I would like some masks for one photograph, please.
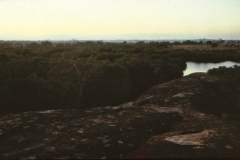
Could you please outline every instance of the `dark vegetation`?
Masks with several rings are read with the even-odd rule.
[[[68,44],[57,44],[55,48],[50,42],[44,42],[40,44],[35,43],[31,43],[25,47],[19,47],[15,48],[10,45],[2,45],[0,48],[0,106],[1,114],[13,112],[18,112],[22,111],[67,108],[82,108],[111,105],[117,105],[124,102],[132,100],[145,90],[157,84],[170,80],[182,77],[186,64],[183,60],[176,58],[172,58],[162,51],[169,46],[164,43],[153,42],[148,44],[128,44],[124,43],[120,44],[97,42],[90,42],[78,42],[72,45]]]
[[[133,44],[125,42],[119,44],[115,43],[104,43],[101,41],[76,42],[72,44],[67,44],[59,43],[54,46],[51,42],[46,41],[40,44],[36,43],[31,43],[24,47],[14,47],[8,43],[2,43],[0,47],[0,114],[15,112],[34,110],[80,108],[87,108],[99,106],[116,105],[133,100],[144,91],[157,84],[181,77],[183,76],[183,71],[186,67],[186,61],[203,62],[219,62],[228,60],[240,62],[240,54],[235,50],[201,50],[191,51],[182,49],[174,50],[170,48],[171,44],[168,42],[155,42],[145,43],[144,41]],[[186,40],[185,44],[194,43]]]
[[[193,51],[181,49],[182,50],[176,50],[173,52],[169,53],[169,56],[173,58],[179,58],[185,61],[197,62],[216,63],[226,61],[240,62],[240,52],[236,50],[232,49],[218,50],[199,50]]]
[[[232,67],[226,68],[228,67],[223,66],[216,68],[215,68],[208,70],[208,72],[206,73],[213,75],[219,76],[229,80],[234,83],[236,83],[240,85],[240,66],[235,65]]]

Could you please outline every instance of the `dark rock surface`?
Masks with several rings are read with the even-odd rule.
[[[4,115],[0,117],[0,159],[14,158],[21,159],[40,159],[53,158],[57,159],[98,158],[142,158],[203,157],[240,157],[240,86],[230,83],[217,77],[202,73],[197,73],[153,87],[137,98],[135,102],[126,103],[119,106],[111,106],[80,110],[60,110],[34,111]]]

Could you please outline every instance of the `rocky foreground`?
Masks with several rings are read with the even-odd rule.
[[[203,73],[196,73],[185,77],[155,86],[144,93],[133,102],[126,103],[118,106],[111,106],[80,110],[59,110],[37,111],[9,114],[0,117],[0,159],[8,159],[12,158],[23,159],[43,159],[48,158],[62,159],[101,158],[170,158],[174,157],[178,158],[183,157],[240,157],[240,86],[210,75]]]

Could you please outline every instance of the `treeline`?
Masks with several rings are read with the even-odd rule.
[[[236,83],[240,85],[240,66],[234,65],[233,67],[229,67],[229,68],[223,66],[217,67],[219,68],[215,68],[208,70],[208,72],[206,73],[213,75],[219,76],[229,80],[230,81]]]
[[[185,61],[198,62],[202,62],[211,63],[209,62],[215,63],[227,61],[240,62],[240,52],[236,50],[232,49],[220,50],[199,50],[193,51],[181,49],[173,52],[170,52],[169,50],[169,56],[173,58],[179,58]]]
[[[58,44],[54,47],[52,43],[46,42],[40,44],[32,43],[24,47],[14,48],[10,46],[1,46],[0,51],[0,113],[2,114],[14,112],[51,109],[82,108],[111,105],[117,105],[132,100],[145,90],[157,84],[170,80],[178,78],[183,76],[183,71],[186,67],[186,62],[176,57],[170,57],[165,50],[169,46],[159,43],[139,44],[128,44],[124,43],[120,44],[96,42],[83,42],[70,45]]]

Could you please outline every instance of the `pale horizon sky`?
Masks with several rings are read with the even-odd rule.
[[[118,38],[127,37],[131,39],[137,38],[141,39],[154,37],[159,39],[174,38],[178,39],[185,38],[212,38],[235,39],[240,39],[240,0],[0,0],[0,39],[27,39],[46,38],[70,36],[73,38],[106,38]]]

